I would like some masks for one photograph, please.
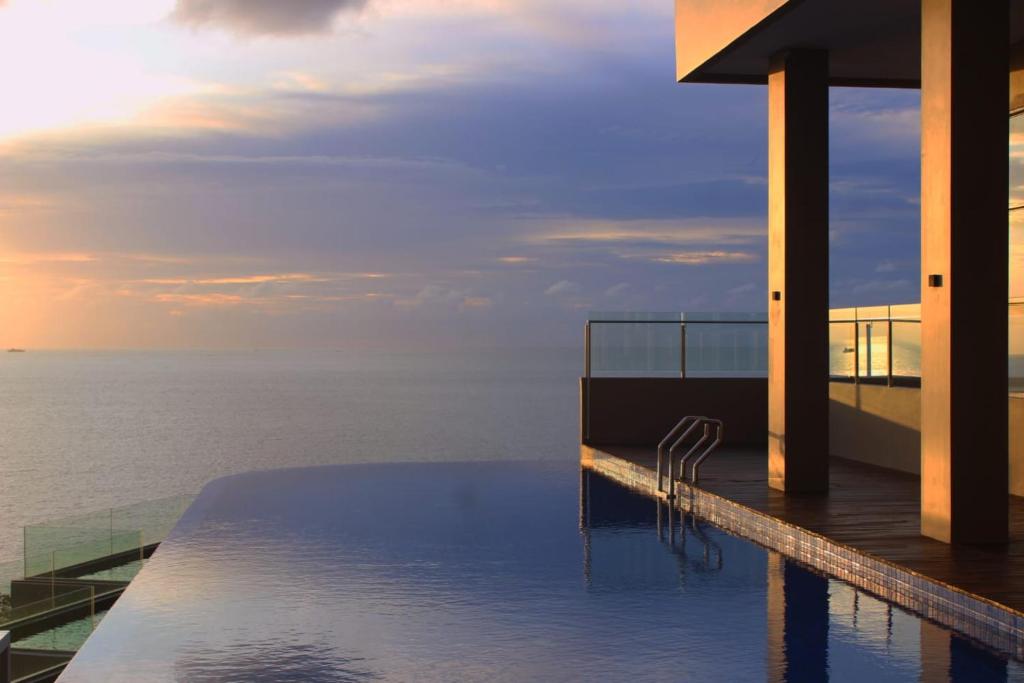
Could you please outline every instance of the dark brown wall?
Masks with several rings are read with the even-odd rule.
[[[683,416],[702,415],[723,420],[725,424],[725,444],[766,447],[767,438],[767,379],[760,378],[592,378],[590,404],[590,439],[586,438],[587,412],[587,379],[581,380],[581,440],[585,444],[656,445]]]

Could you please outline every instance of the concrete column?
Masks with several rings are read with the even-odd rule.
[[[1007,114],[1009,60],[1007,3],[971,0],[922,0],[922,185],[921,189],[922,255],[921,530],[924,535],[947,542],[1005,542],[1008,533],[1007,338],[1008,247],[1006,213],[1008,203]]]
[[[769,485],[789,493],[825,492],[828,488],[828,419],[829,415],[828,364],[828,53],[820,50],[791,50],[774,57],[768,82],[769,114],[769,449]]]

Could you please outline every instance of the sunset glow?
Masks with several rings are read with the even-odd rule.
[[[10,0],[0,4],[0,76],[5,86],[5,106],[0,112],[0,347],[185,347],[404,344],[424,334],[442,344],[526,342],[538,334],[565,343],[576,339],[579,318],[588,308],[762,308],[765,260],[763,92],[758,89],[679,89],[673,84],[671,6],[653,1],[630,5],[502,0],[326,2],[311,4],[309,13],[282,12],[274,4],[178,0]],[[917,278],[909,274],[916,242],[915,176],[900,173],[868,182],[855,171],[838,171],[834,246],[847,252],[850,266],[837,269],[841,291],[883,280],[887,298],[914,299]],[[876,93],[855,97],[834,96],[835,124],[852,143],[837,150],[838,158],[914,157],[916,98],[912,93]],[[869,245],[881,232],[898,235],[897,269],[881,271]]]

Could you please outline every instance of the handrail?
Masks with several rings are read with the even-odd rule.
[[[657,448],[657,462],[656,466],[657,486],[659,492],[663,491],[662,479],[664,452],[665,447],[669,445],[670,441],[675,438],[678,433],[685,425],[691,421],[698,421],[704,419],[700,416],[694,416],[690,415],[682,418],[663,439],[659,444]],[[688,435],[690,430],[686,430]]]
[[[588,319],[587,322],[597,324],[671,324],[675,325],[684,324],[707,325],[730,325],[734,324],[763,325],[767,325],[769,320],[751,320],[747,319],[731,320],[708,320],[688,319],[666,320],[640,320],[618,319]]]
[[[682,445],[686,437],[697,427],[701,425],[705,426],[704,433],[680,460],[679,475],[680,480],[684,479],[685,472],[683,465],[687,458],[691,455],[705,443],[708,438],[707,417],[701,417],[698,421],[694,423],[690,429],[679,438],[669,451],[669,497],[674,497],[676,480],[674,462],[673,456],[676,449]]]
[[[724,424],[721,420],[700,416],[689,415],[681,419],[658,444],[656,456],[656,472],[657,490],[664,493],[663,476],[667,456],[667,472],[669,483],[667,498],[675,498],[676,466],[675,452],[682,447],[686,440],[698,427],[703,426],[703,434],[678,461],[679,481],[686,481],[686,465],[690,458],[696,456],[691,469],[691,483],[698,482],[700,465],[720,446],[724,439]],[[667,454],[664,448],[671,442]],[[712,440],[712,427],[714,427],[714,436]],[[711,443],[705,446],[710,439]]]
[[[715,440],[697,457],[692,466],[690,479],[692,484],[697,484],[699,476],[699,467],[717,448],[722,442],[724,438],[724,423],[720,420],[705,420],[705,435],[706,437],[712,425],[717,425]],[[684,460],[681,464],[681,476],[685,478]]]
[[[692,416],[693,420],[687,429],[678,438],[669,449],[667,455],[669,487],[667,497],[671,499],[675,497],[675,488],[674,483],[676,478],[673,463],[673,456],[675,451],[695,429],[699,427],[706,418],[702,416]]]

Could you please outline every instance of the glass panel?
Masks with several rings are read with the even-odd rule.
[[[678,312],[636,311],[592,311],[588,313],[588,321],[632,321],[639,322],[643,321],[650,322],[678,322],[682,319],[682,314]]]
[[[722,322],[754,322],[767,323],[768,319],[767,312],[756,313],[736,312],[687,312],[681,314],[681,320],[689,322],[705,322],[709,321]]]
[[[141,554],[142,546],[142,536],[140,531],[125,531],[121,532],[108,533],[102,537],[98,537],[93,540],[53,551],[53,562],[55,570],[63,570],[109,556],[128,552]]]
[[[852,322],[830,322],[829,327],[829,351],[830,377],[853,378],[855,371],[855,336],[856,324]]]
[[[5,626],[9,623],[38,615],[57,608],[80,604],[87,606],[94,602],[95,589],[91,586],[70,588],[66,586],[56,586],[57,593],[43,599],[23,604],[17,604],[10,607],[0,617],[0,630],[5,630]]]
[[[837,308],[835,309],[830,309],[829,314],[829,320],[836,322],[848,322],[856,320],[857,314],[857,308]]]
[[[767,325],[762,324],[696,323],[691,322],[686,324],[686,377],[762,377],[767,375]]]
[[[1010,253],[1009,296],[1011,300],[1024,299],[1024,209],[1010,212],[1009,217],[1010,239]]]
[[[921,305],[918,303],[912,304],[892,305],[889,307],[891,317],[896,320],[913,320],[920,321],[921,317]]]
[[[889,306],[882,306],[860,307],[856,308],[858,320],[888,320],[890,315]]]
[[[866,321],[858,323],[859,345],[859,367],[860,377],[888,377],[888,321]]]
[[[38,650],[49,650],[65,652],[74,652],[81,648],[82,646],[108,612],[104,610],[35,634],[19,639],[15,645],[19,648]]]
[[[1009,347],[1009,389],[1011,393],[1024,399],[1024,302],[1009,305],[1009,328],[1010,332]]]
[[[112,530],[136,530],[140,532],[143,546],[163,541],[176,524],[178,520],[194,499],[192,495],[185,495],[144,502],[112,510],[110,523]]]
[[[164,539],[193,499],[193,495],[171,497],[62,519],[51,523],[27,526],[24,530],[24,576],[34,576],[70,567],[114,554],[125,552],[156,543]]]
[[[591,322],[591,376],[627,376],[638,377],[679,376],[681,371],[681,325],[677,322],[657,323],[649,322],[625,323]]]
[[[1009,191],[1009,207],[1015,207],[1024,206],[1024,114],[1018,114],[1010,118],[1009,165],[1010,186]]]
[[[905,322],[895,321],[892,328],[892,375],[898,377],[920,377],[921,331],[921,323],[913,322]]]

